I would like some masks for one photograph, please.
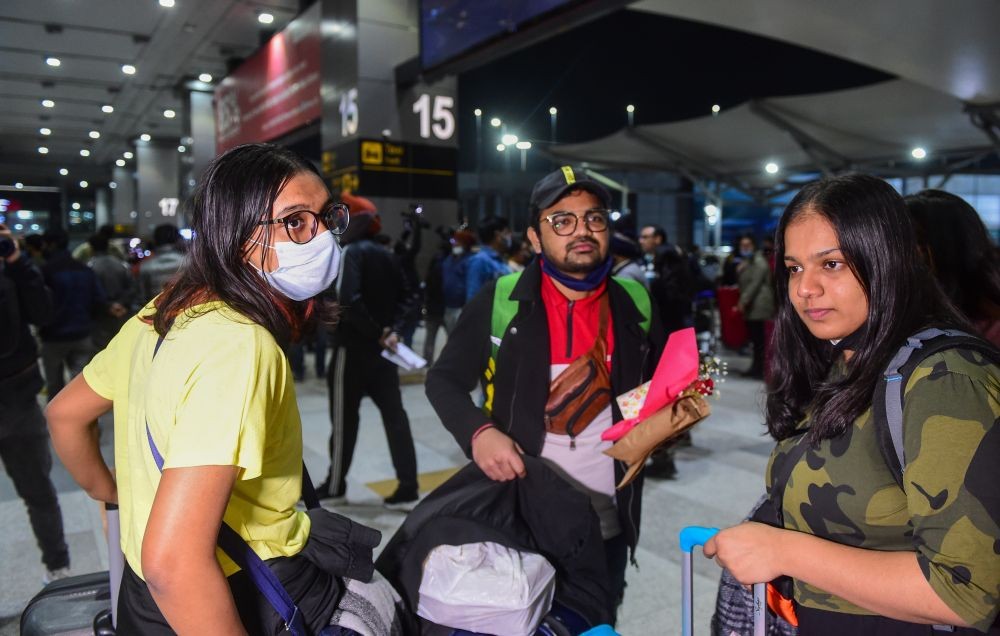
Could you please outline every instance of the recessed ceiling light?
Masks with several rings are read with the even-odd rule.
[[[262,24],[268,25],[274,23],[274,17],[272,14],[265,12],[261,12],[258,16],[258,22]]]
[[[177,149],[178,151],[178,152],[182,153],[186,152],[186,147],[183,145],[179,145]]]
[[[144,142],[148,142],[151,141],[151,137],[148,133],[144,133],[140,135],[140,140]]]
[[[134,156],[134,154],[130,151],[125,151],[122,156],[127,160],[131,160]]]
[[[79,186],[82,188],[86,188],[90,185],[89,184],[86,180],[82,180],[79,182]]]
[[[765,166],[765,171],[770,174],[774,174],[779,171],[779,167],[776,163],[772,162],[768,162]]]
[[[631,104],[629,104],[628,106],[627,104],[626,111],[629,113],[634,113],[635,109],[635,106]]]
[[[911,150],[911,156],[916,159],[923,159],[928,155],[925,149],[921,147],[916,147]]]
[[[75,210],[79,210],[81,206],[80,203],[76,202],[75,202],[70,206]]]
[[[204,83],[208,83],[212,82],[213,78],[212,74],[206,73],[201,73],[198,77],[199,81],[200,81]]]
[[[172,119],[176,117],[176,113],[174,110],[170,109],[166,109],[163,111],[163,115],[165,118]]]
[[[721,109],[720,105],[716,104],[714,104],[711,108],[712,113],[716,114],[720,112],[722,110]]]
[[[91,130],[88,134],[91,139],[95,139],[95,140],[100,138],[100,132],[95,130]]]
[[[44,146],[40,146],[37,150],[38,150],[39,154],[48,154],[49,150],[48,148]]]
[[[44,136],[48,136],[51,135],[52,130],[46,127],[44,127],[39,129],[39,133]]]
[[[110,189],[116,189],[117,187],[117,183],[113,181],[112,181],[108,183]]]
[[[167,8],[171,8],[175,6],[175,0],[159,0],[160,7],[161,6]]]
[[[16,183],[15,184],[15,188],[18,189],[23,189],[24,185],[22,182],[18,182]]]
[[[558,111],[556,107],[552,106],[554,107],[550,107],[549,112],[550,115],[557,115]]]
[[[56,57],[50,56],[45,59],[46,64],[52,67],[59,67],[61,64],[61,60]]]
[[[109,114],[113,113],[115,108],[111,105],[103,105],[101,109],[103,113]]]
[[[124,64],[121,68],[122,72],[127,75],[134,75],[136,72],[136,66],[129,64]]]
[[[123,159],[117,159],[115,163],[117,167],[123,167],[126,165],[126,161]]]
[[[78,152],[81,156],[86,157],[90,156],[90,150],[88,149],[82,149]]]
[[[497,127],[501,126],[502,121],[498,118],[495,117],[490,120],[491,127]]]
[[[41,103],[42,106],[48,108],[52,108],[55,106],[55,102],[53,100],[49,99],[44,99]]]
[[[68,176],[69,172],[68,169],[64,168],[62,168],[59,170],[59,174],[63,176]]]
[[[483,116],[482,115],[482,110],[478,108],[477,107],[474,111],[474,115],[477,117]]]

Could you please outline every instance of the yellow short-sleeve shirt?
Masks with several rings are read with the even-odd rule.
[[[114,403],[116,473],[120,510],[122,548],[129,565],[141,577],[142,540],[160,475],[146,438],[146,423],[164,461],[164,468],[222,465],[238,466],[240,471],[223,519],[264,559],[295,555],[304,547],[310,528],[308,516],[294,508],[301,494],[302,447],[301,424],[287,358],[268,331],[219,302],[200,304],[177,319],[153,360],[153,354],[158,336],[152,326],[135,317],[127,322],[115,339],[84,368],[84,379],[95,392]],[[219,550],[217,555],[227,577],[240,569]],[[139,315],[152,313],[149,305]]]

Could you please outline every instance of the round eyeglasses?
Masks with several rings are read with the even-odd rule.
[[[330,232],[336,235],[342,234],[347,228],[349,224],[349,216],[347,206],[341,203],[331,205],[323,211],[318,213],[307,210],[298,210],[280,218],[261,221],[257,225],[267,225],[282,224],[290,240],[298,244],[306,244],[316,236],[321,222]]]
[[[555,234],[561,236],[567,236],[572,234],[576,231],[580,218],[584,221],[586,228],[590,231],[596,233],[607,231],[609,226],[610,211],[605,209],[595,209],[586,210],[582,217],[567,211],[558,211],[543,217],[551,226]]]

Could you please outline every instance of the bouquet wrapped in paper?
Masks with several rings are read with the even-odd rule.
[[[602,433],[602,439],[616,443],[604,453],[627,463],[629,469],[617,487],[621,489],[635,478],[651,454],[658,448],[679,435],[709,415],[711,410],[705,397],[714,391],[714,382],[710,375],[719,372],[718,363],[701,364],[694,329],[688,328],[671,334],[650,381],[618,397],[617,401],[624,419]]]

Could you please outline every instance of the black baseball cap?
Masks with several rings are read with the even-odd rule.
[[[550,207],[571,191],[582,190],[589,192],[598,198],[603,206],[609,207],[611,203],[611,195],[603,185],[589,177],[583,168],[575,168],[571,166],[562,166],[537,182],[532,191],[530,199],[530,206],[533,213]]]

